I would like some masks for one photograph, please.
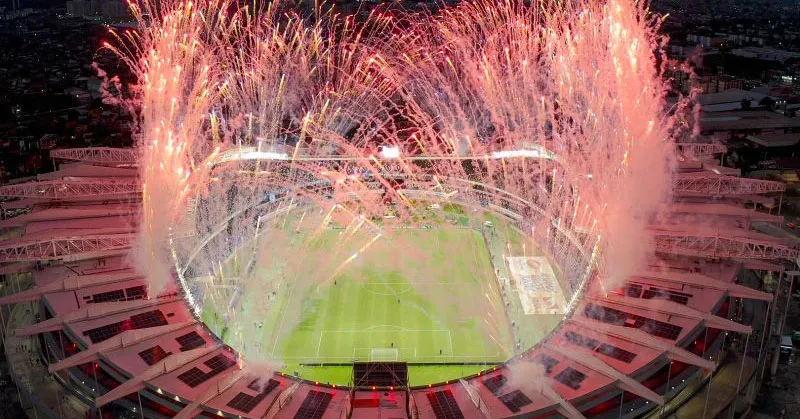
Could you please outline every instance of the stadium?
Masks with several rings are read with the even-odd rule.
[[[287,161],[278,156],[263,172],[286,174],[257,179],[257,193],[246,189],[251,179],[236,179],[237,196],[258,197],[250,206],[235,204],[233,214],[210,224],[218,226],[209,234],[176,234],[183,239],[173,241],[181,281],[197,305],[197,315],[221,338],[247,355],[247,346],[293,366],[292,371],[309,379],[342,385],[351,384],[349,362],[378,360],[412,362],[410,383],[423,384],[459,378],[472,367],[473,373],[507,360],[515,348],[529,347],[552,330],[567,310],[568,298],[581,286],[557,280],[551,260],[562,278],[559,260],[578,281],[587,277],[589,252],[558,229],[552,219],[540,220],[555,227],[541,230],[541,239],[552,234],[554,247],[537,248],[524,232],[534,231],[533,217],[522,217],[533,210],[525,200],[500,189],[460,178],[443,179],[420,171],[411,176],[386,164],[384,171],[374,175],[355,158],[337,157],[337,170],[318,170],[330,161],[295,157],[292,162],[305,161],[302,180],[293,175]],[[211,203],[199,201],[190,213],[214,213]],[[423,160],[431,173],[439,163],[429,157]],[[333,173],[361,173],[330,179]],[[221,173],[244,173],[226,167]],[[520,164],[517,158],[506,161],[507,165]],[[413,218],[398,213],[411,210]],[[347,364],[335,374],[337,364]]]
[[[651,265],[608,294],[580,288],[553,325],[540,331],[547,338],[526,344],[518,353],[509,347],[508,359],[481,355],[483,364],[420,373],[432,378],[448,376],[446,380],[413,384],[413,353],[373,350],[386,347],[385,339],[416,340],[419,350],[438,355],[439,343],[425,342],[423,337],[386,333],[370,344],[345,383],[334,384],[341,372],[317,372],[332,382],[304,379],[303,374],[314,374],[314,367],[305,367],[297,378],[293,371],[280,371],[263,378],[240,366],[241,338],[218,339],[213,322],[201,323],[177,287],[156,297],[148,295],[146,283],[130,264],[129,252],[135,233],[138,192],[135,151],[103,148],[54,150],[51,156],[61,163],[59,169],[32,182],[2,186],[5,210],[25,209],[1,222],[8,235],[1,248],[6,285],[2,299],[5,348],[12,361],[22,356],[10,349],[23,344],[45,361],[43,366],[25,366],[21,359],[11,365],[21,393],[39,413],[51,417],[75,417],[90,409],[119,417],[293,417],[297,418],[368,417],[478,418],[491,417],[639,417],[671,411],[711,376],[734,337],[746,338],[753,328],[736,322],[735,307],[747,301],[772,301],[773,295],[738,284],[755,271],[779,273],[798,255],[778,239],[752,231],[749,223],[780,223],[783,219],[744,207],[749,202],[767,203],[783,184],[716,174],[702,167],[716,167],[711,159],[725,147],[708,144],[684,144],[679,149],[684,162],[673,183],[672,222],[650,226]],[[451,203],[491,215],[496,230],[524,219],[525,210],[490,194],[467,195],[461,186],[462,197]],[[559,270],[570,269],[559,257],[574,249],[575,260],[583,260],[580,246],[566,243],[563,248],[538,250]],[[515,368],[524,363],[541,366],[542,377],[533,385],[514,380]],[[282,197],[277,193],[262,202],[259,217],[275,213]],[[334,356],[356,343],[340,341],[322,348],[323,355]],[[759,373],[750,369],[739,377],[742,393]],[[67,390],[86,404],[61,403],[56,395]],[[413,234],[434,233],[443,227],[413,230]],[[750,349],[763,347],[763,341],[749,341]],[[458,354],[458,342],[443,349]],[[717,413],[726,406],[708,406]],[[47,385],[38,382],[52,373]],[[430,197],[424,207],[435,208]]]
[[[125,85],[105,72],[106,102],[128,108],[133,118],[135,149],[89,148],[52,150],[56,171],[0,186],[4,215],[0,247],[2,340],[19,396],[33,417],[405,418],[505,418],[666,417],[688,408],[688,417],[715,417],[746,409],[764,373],[778,318],[783,277],[800,255],[780,235],[783,218],[771,212],[784,183],[746,178],[718,163],[725,145],[697,142],[690,97],[668,106],[656,21],[642,3],[621,0],[553,2],[540,9],[525,2],[477,0],[418,15],[371,12],[361,21],[316,9],[305,15],[272,2],[254,10],[226,0],[198,2],[165,1],[128,4],[140,27],[108,32],[115,43],[105,43],[141,84]]]

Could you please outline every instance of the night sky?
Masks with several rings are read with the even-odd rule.
[[[31,7],[37,8],[50,7],[65,7],[66,0],[20,0],[20,4],[22,8]],[[11,0],[0,0],[0,7],[6,6],[10,8],[12,3]]]

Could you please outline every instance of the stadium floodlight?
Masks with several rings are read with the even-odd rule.
[[[401,154],[398,146],[383,146],[380,152],[380,157],[384,159],[399,159]]]
[[[556,155],[540,146],[536,146],[536,147],[528,149],[507,150],[499,151],[495,151],[491,153],[491,157],[496,159],[513,158],[524,158],[543,159],[556,160]]]
[[[252,147],[241,147],[222,154],[215,160],[211,162],[211,166],[233,161],[258,160],[289,160],[289,156],[285,153],[281,153],[269,151],[259,151]]]

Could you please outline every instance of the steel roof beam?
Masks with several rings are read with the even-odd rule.
[[[734,259],[758,259],[773,260],[782,259],[795,262],[800,254],[797,249],[771,241],[743,236],[727,235],[723,232],[717,235],[705,234],[701,231],[691,232],[659,230],[653,231],[652,243],[656,252],[670,253],[680,255]]]
[[[262,418],[267,419],[271,419],[275,417],[284,407],[290,404],[289,402],[294,392],[300,387],[301,383],[300,380],[293,385],[288,387],[280,393],[278,395],[271,403],[271,404]]]
[[[112,338],[90,346],[86,349],[68,357],[48,365],[48,371],[52,373],[96,360],[99,358],[100,354],[107,353],[120,349],[167,334],[194,324],[194,322],[160,326],[144,329],[132,330],[128,330]]]
[[[787,189],[785,183],[781,182],[763,180],[731,176],[719,175],[712,173],[702,172],[700,173],[694,173],[674,174],[672,183],[673,191],[676,195],[703,196],[718,197],[725,196],[731,196],[754,195],[784,192]]]
[[[569,419],[585,419],[587,418],[568,401],[559,395],[551,385],[550,377],[544,377],[545,379],[541,380],[541,384],[540,389],[543,396],[552,402],[558,404],[557,412]]]
[[[526,388],[537,392],[551,402],[558,406],[557,411],[562,415],[570,419],[586,419],[584,415],[558,393],[551,385],[552,379],[543,374],[539,376],[526,377],[530,380],[526,384]],[[532,362],[530,361],[511,361],[507,365],[508,370],[513,370],[514,366],[514,362]]]
[[[620,372],[603,361],[588,353],[585,354],[571,348],[565,347],[556,347],[549,343],[543,343],[542,346],[555,353],[565,357],[598,373],[606,376],[618,382],[619,388],[632,393],[660,405],[664,405],[664,397],[651,390],[632,378]]]
[[[175,371],[221,348],[222,344],[217,344],[213,346],[200,348],[174,354],[172,354],[155,364],[139,375],[133,377],[115,388],[104,394],[99,396],[95,399],[95,403],[98,408],[118,399],[122,398],[134,392],[138,392],[146,387],[146,383],[159,377]]]
[[[61,280],[54,280],[46,282],[42,284],[21,292],[4,296],[0,296],[0,305],[12,304],[20,302],[37,301],[47,294],[51,293],[78,290],[84,287],[90,287],[137,279],[143,279],[142,276],[130,270],[122,273],[117,272],[67,277]]]
[[[77,161],[98,165],[123,167],[126,166],[136,166],[138,157],[136,149],[130,148],[92,147],[86,148],[78,148],[58,149],[50,151],[50,157],[54,159]]]
[[[22,198],[31,198],[57,200],[65,200],[90,197],[105,197],[119,195],[136,195],[142,192],[141,182],[136,179],[119,179],[109,180],[105,179],[63,180],[18,183],[0,186],[0,196]]]
[[[11,243],[0,244],[0,263],[32,261],[46,261],[62,259],[68,257],[112,250],[129,249],[136,238],[137,233],[123,233],[121,234],[94,234],[79,236],[58,237],[45,240],[21,241],[15,241]]]
[[[754,260],[744,260],[740,261],[746,269],[755,270],[759,270],[775,272],[782,272],[786,270],[786,267],[782,264],[771,263],[759,260]]]
[[[772,294],[760,291],[735,283],[722,281],[705,275],[694,273],[680,273],[665,271],[644,271],[633,274],[630,279],[649,279],[708,289],[714,289],[726,292],[731,296],[741,298],[745,298],[763,301],[772,301],[773,297]]]
[[[606,323],[590,319],[583,316],[573,316],[569,321],[570,323],[591,331],[602,333],[606,333],[616,338],[627,341],[646,347],[664,352],[667,356],[670,359],[682,362],[702,368],[712,370],[716,369],[716,364],[690,352],[678,346],[656,338],[640,330]]]
[[[215,386],[212,387],[178,412],[174,419],[191,419],[203,410],[199,407],[203,404],[222,394],[229,389],[244,377],[252,374],[245,370],[239,370],[217,381]]]
[[[163,298],[158,298],[157,301],[147,300],[122,301],[110,303],[91,304],[82,309],[77,310],[63,315],[58,315],[49,319],[17,329],[15,333],[17,337],[23,337],[32,335],[60,330],[65,325],[81,321],[102,318],[117,314],[133,311],[140,309],[157,307],[159,305],[181,300],[181,296],[176,295]]]
[[[602,303],[610,303],[641,310],[673,316],[678,316],[704,322],[710,326],[715,328],[738,333],[748,334],[752,333],[752,327],[748,326],[717,316],[713,314],[704,312],[667,300],[645,299],[619,296],[613,294],[609,294],[605,296],[591,295],[587,295],[587,299],[593,300]]]
[[[492,418],[493,416],[489,411],[479,392],[473,384],[462,378],[458,380],[462,386],[467,393],[470,399],[473,403],[481,412],[486,418]]]
[[[710,143],[676,143],[676,148],[679,153],[697,156],[708,156],[716,154],[722,154],[727,152],[727,146],[722,144]]]

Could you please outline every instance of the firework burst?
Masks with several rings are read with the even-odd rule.
[[[628,1],[590,1],[546,2],[534,8],[515,1],[486,1],[466,2],[424,21],[432,23],[415,25],[398,41],[402,52],[393,56],[401,60],[393,65],[408,81],[409,88],[402,91],[406,106],[404,113],[418,130],[413,137],[427,153],[453,155],[484,155],[503,150],[509,156],[524,154],[548,157],[535,159],[509,158],[487,161],[482,169],[481,180],[531,202],[545,223],[557,222],[570,231],[587,232],[601,240],[607,277],[619,282],[645,257],[640,243],[647,241],[643,229],[669,191],[672,120],[664,113],[666,88],[656,63],[661,44],[656,32],[657,22],[640,3]],[[453,175],[463,171],[460,164],[444,167],[443,174]]]
[[[238,306],[241,293],[265,290],[265,283],[226,276],[223,264],[246,242],[260,234],[263,217],[308,204],[320,209],[320,225],[346,213],[348,238],[361,229],[373,234],[359,246],[369,247],[383,232],[371,220],[393,210],[400,220],[412,220],[418,210],[413,200],[462,203],[505,213],[559,265],[574,296],[592,277],[619,282],[644,259],[645,226],[668,193],[673,119],[664,113],[665,85],[656,62],[662,43],[656,34],[657,22],[639,2],[628,0],[586,0],[544,1],[531,6],[515,0],[466,2],[435,14],[373,13],[363,23],[320,8],[307,16],[283,8],[279,2],[255,9],[220,0],[199,3],[164,1],[131,6],[143,29],[119,34],[115,50],[139,76],[132,103],[138,110],[137,131],[144,188],[143,215],[136,258],[154,290],[161,290],[175,271],[196,314],[200,315],[204,304],[213,304],[233,329],[252,319],[252,313],[242,314]],[[335,270],[355,258],[332,249],[324,266]]]

